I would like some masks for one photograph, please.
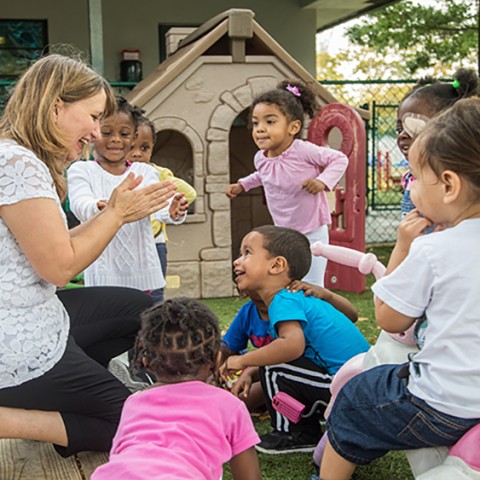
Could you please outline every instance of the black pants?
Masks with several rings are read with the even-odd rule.
[[[113,437],[117,428],[123,404],[130,392],[125,386],[106,370],[109,360],[132,347],[140,325],[139,316],[142,311],[151,306],[153,302],[150,296],[139,290],[117,287],[91,287],[59,291],[58,296],[69,313],[71,326],[70,334],[64,354],[57,364],[42,376],[15,387],[0,389],[0,405],[9,407],[60,412],[66,427],[68,442],[68,447],[54,446],[61,456],[66,457],[80,451],[109,451]]]
[[[268,366],[260,368],[260,379],[271,421],[271,425],[274,430],[292,433],[301,432],[313,437],[320,439],[322,432],[320,422],[323,418],[323,413],[330,399],[330,384],[333,377],[307,357],[301,357],[291,362]],[[303,418],[296,424],[292,423],[273,408],[272,403],[273,396],[279,392],[285,392],[306,406],[304,413],[308,413],[315,402],[320,401],[315,413],[308,418]]]

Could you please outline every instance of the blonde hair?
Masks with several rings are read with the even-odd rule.
[[[21,77],[15,87],[5,108],[4,113],[0,121],[0,137],[14,140],[19,144],[32,151],[41,160],[46,164],[52,176],[59,197],[63,199],[66,194],[66,183],[64,173],[65,166],[64,161],[68,152],[68,145],[61,130],[57,127],[54,117],[54,109],[59,98],[66,103],[72,103],[89,98],[104,90],[107,97],[104,115],[111,115],[115,110],[115,99],[113,91],[106,80],[84,63],[78,60],[58,54],[51,54],[35,62]]]

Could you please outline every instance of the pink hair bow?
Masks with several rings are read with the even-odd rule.
[[[297,86],[293,86],[289,84],[286,86],[286,90],[287,90],[294,95],[298,97],[302,96],[301,95],[301,93],[298,87]]]

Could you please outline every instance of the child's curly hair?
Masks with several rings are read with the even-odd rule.
[[[287,79],[280,82],[275,89],[265,92],[254,99],[250,107],[250,122],[254,107],[258,104],[263,103],[277,106],[280,111],[286,116],[289,121],[299,120],[302,126],[304,125],[305,115],[312,118],[320,108],[316,95],[310,85],[297,79]]]
[[[178,297],[167,300],[148,309],[142,315],[142,325],[136,341],[134,357],[134,368],[139,368],[143,357],[148,361],[148,368],[160,379],[173,381],[188,377],[195,377],[203,366],[214,366],[217,353],[220,348],[220,330],[217,318],[207,306],[197,300],[185,297]]]
[[[139,123],[139,119],[143,112],[140,108],[133,105],[129,103],[127,99],[120,95],[116,95],[116,113],[124,113],[130,117],[135,128],[136,129]]]
[[[453,75],[453,82],[443,82],[431,76],[424,77],[417,82],[402,100],[402,102],[409,98],[423,99],[429,107],[432,116],[450,107],[459,100],[479,95],[479,78],[477,72],[473,69],[459,68]]]

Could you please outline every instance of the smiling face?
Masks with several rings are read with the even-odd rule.
[[[275,104],[259,103],[253,109],[251,121],[252,125],[252,136],[254,141],[259,148],[266,151],[265,153],[267,157],[275,157],[279,155],[289,148],[293,141],[296,134],[300,131],[301,125],[299,120],[290,121],[284,113]]]
[[[104,166],[108,167],[109,165],[123,163],[131,149],[133,142],[135,130],[131,116],[124,112],[119,112],[101,121],[100,129],[101,133],[101,137],[95,140],[95,148],[97,155],[97,161]]]
[[[248,291],[250,295],[257,293],[264,288],[267,280],[269,271],[274,263],[274,258],[263,246],[264,240],[263,235],[257,232],[250,232],[243,238],[240,251],[240,256],[233,262],[237,286],[240,291]]]
[[[400,149],[407,160],[409,159],[409,150],[413,140],[412,136],[407,131],[403,122],[406,117],[408,118],[409,114],[413,114],[415,116],[423,117],[425,120],[433,116],[430,108],[427,102],[421,98],[418,98],[414,96],[410,96],[403,101],[398,108],[397,113],[397,125],[396,129],[397,133],[397,143]]]
[[[133,146],[127,156],[127,160],[132,162],[136,161],[140,162],[149,163],[152,155],[154,145],[152,131],[149,125],[143,125],[137,126],[137,130],[133,144]]]
[[[105,109],[106,95],[103,90],[92,97],[70,103],[68,103],[58,100],[55,110],[56,121],[57,127],[61,130],[65,137],[68,145],[68,152],[67,161],[73,161],[78,159],[84,147],[87,143],[100,137],[100,120]]]

